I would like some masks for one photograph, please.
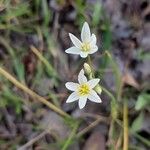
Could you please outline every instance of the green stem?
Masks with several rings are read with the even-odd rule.
[[[115,97],[105,88],[101,86],[102,90],[114,101],[116,101]],[[91,58],[88,54],[88,62],[91,68],[93,77],[95,76],[94,73],[94,72],[92,65]]]
[[[138,146],[132,145],[131,146],[130,144],[129,149],[134,150],[141,150],[142,148]]]
[[[105,88],[101,86],[102,90],[110,97],[112,101],[111,102],[111,110],[112,116],[114,120],[117,118],[117,109],[116,98],[112,95],[114,94],[110,94],[112,93],[110,92]],[[91,59],[89,55],[88,56],[88,62],[91,68],[92,76],[92,77],[96,76],[94,74],[94,71],[92,65]]]
[[[92,63],[91,58],[88,54],[88,62],[91,68],[92,68]]]
[[[110,150],[114,150],[114,146],[112,142],[114,137],[113,138],[114,128],[114,119],[112,119],[110,123],[110,125],[108,135],[108,143],[110,143],[109,146]]]
[[[39,50],[32,45],[30,47],[32,51],[39,59],[46,67],[49,73],[49,74],[58,79],[58,75],[54,68],[53,67],[48,61],[39,51]]]
[[[110,93],[107,89],[102,86],[101,85],[102,90],[110,97],[112,101],[116,101],[115,96],[114,98],[113,94]]]
[[[79,123],[76,123],[69,137],[65,143],[62,149],[63,150],[67,150],[67,149],[71,143],[76,134],[76,132],[79,126]]]
[[[139,135],[140,134],[135,133],[134,136],[142,142],[149,147],[150,147],[150,141]]]
[[[121,74],[118,68],[117,64],[113,59],[112,55],[107,51],[105,51],[105,53],[109,59],[112,67],[113,69],[114,74],[115,74],[116,88],[117,92],[116,97],[117,101],[120,101],[121,100],[122,90],[123,85],[122,80]]]
[[[95,77],[94,72],[94,70],[92,64],[91,58],[88,54],[88,63],[91,68],[92,75],[93,79]]]

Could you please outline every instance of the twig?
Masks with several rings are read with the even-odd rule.
[[[28,87],[21,83],[17,80],[15,78],[2,68],[0,66],[0,74],[2,75],[15,85],[15,86],[19,88],[30,95],[32,97],[35,99],[36,99],[44,104],[54,111],[61,115],[61,116],[70,118],[70,115],[69,115],[65,112],[58,108],[50,102],[45,99],[34,92],[28,88]]]
[[[47,60],[39,51],[39,50],[32,45],[30,47],[33,53],[38,57],[41,62],[45,65],[49,72],[52,72],[50,73],[54,76],[52,77],[58,77],[57,73],[56,72],[52,66]]]
[[[100,118],[96,120],[88,126],[81,131],[77,134],[77,138],[81,137],[82,136],[86,133],[97,125],[100,124],[98,123],[102,121],[102,119]]]
[[[43,137],[48,133],[47,131],[43,131],[43,132],[34,138],[32,139],[24,145],[17,149],[20,150],[25,150],[30,146],[34,144],[35,142],[39,140]]]
[[[123,144],[123,150],[128,150],[128,107],[127,102],[128,101],[124,100],[123,111],[123,131],[124,135]]]

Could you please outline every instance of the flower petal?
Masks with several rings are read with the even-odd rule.
[[[79,84],[83,84],[83,83],[87,82],[87,79],[85,75],[84,74],[84,70],[82,69],[79,73],[78,78]]]
[[[99,83],[100,79],[96,78],[94,79],[92,79],[87,82],[91,89],[92,88],[93,88]]]
[[[87,22],[85,22],[82,28],[81,34],[81,38],[83,42],[89,42],[90,40],[91,35],[89,26]]]
[[[98,52],[98,47],[96,45],[92,47],[89,53],[90,54],[92,54],[96,52],[97,50]]]
[[[90,45],[96,45],[97,40],[95,34],[92,34],[90,43],[92,44]]]
[[[88,53],[86,52],[80,52],[80,56],[83,58],[86,58],[88,55]]]
[[[79,96],[77,92],[73,92],[68,98],[66,101],[66,103],[74,102],[75,101],[79,99]]]
[[[72,91],[77,91],[77,90],[79,86],[79,84],[77,83],[69,82],[68,81],[65,85],[67,89],[71,90]]]
[[[88,99],[93,102],[100,103],[102,102],[101,99],[94,90],[91,90],[90,94],[88,95]]]
[[[65,51],[66,53],[73,54],[80,54],[81,50],[78,48],[74,46],[70,48],[69,48],[66,50]]]
[[[77,37],[70,33],[69,32],[69,36],[72,42],[76,47],[80,49],[82,43],[81,42]]]
[[[87,100],[87,96],[83,96],[79,98],[79,100],[78,104],[80,109],[83,109],[81,108],[85,107]]]

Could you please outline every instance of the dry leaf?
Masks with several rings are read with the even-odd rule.
[[[138,83],[135,79],[130,72],[126,72],[123,76],[122,81],[123,79],[124,84],[130,85],[131,86],[139,90],[140,89],[140,85]]]

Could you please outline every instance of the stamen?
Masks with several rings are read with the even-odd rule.
[[[78,91],[79,93],[79,95],[83,96],[89,94],[90,90],[89,86],[86,84],[84,84],[80,86]]]
[[[90,44],[88,43],[83,43],[81,47],[81,50],[85,52],[88,52],[90,49]]]

